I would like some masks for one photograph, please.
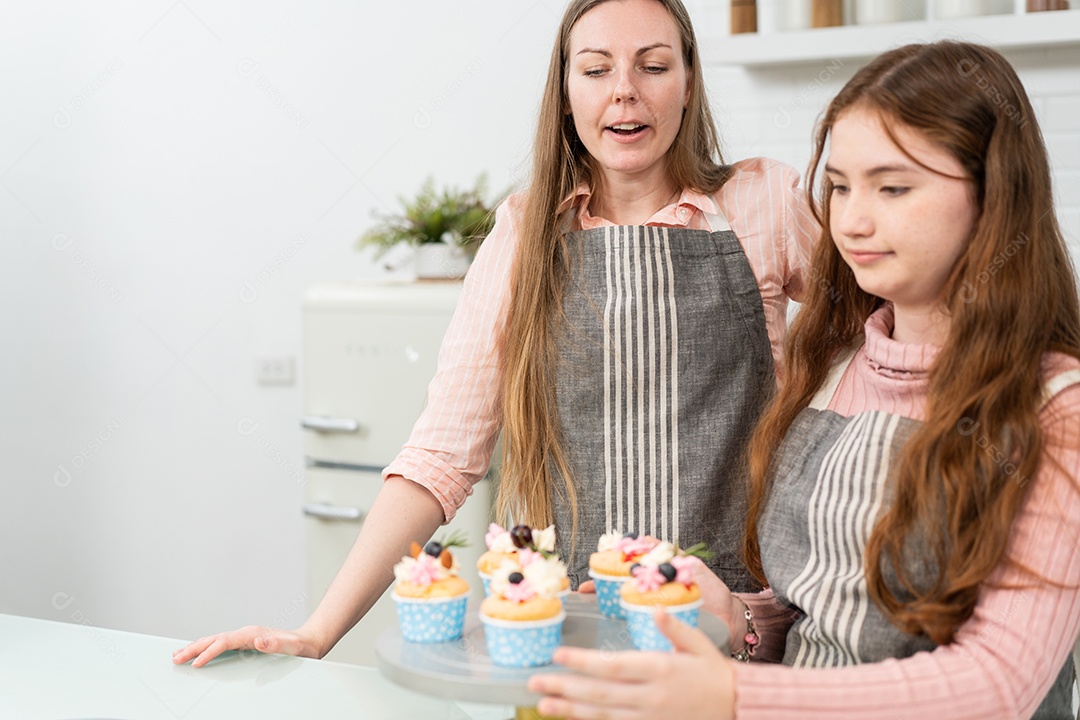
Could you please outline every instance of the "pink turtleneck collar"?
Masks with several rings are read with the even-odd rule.
[[[887,304],[869,316],[865,324],[865,342],[855,355],[828,405],[829,409],[846,416],[869,410],[879,410],[898,414],[915,419],[922,419],[927,391],[926,383],[929,369],[939,350],[939,346],[928,344],[913,344],[898,342],[891,337],[894,325],[893,305]]]
[[[865,323],[865,359],[875,371],[896,378],[920,377],[924,378],[938,353],[940,346],[929,344],[913,344],[898,342],[891,337],[894,327],[894,310],[892,304],[887,304],[869,316]]]

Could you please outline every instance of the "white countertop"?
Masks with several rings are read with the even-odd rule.
[[[87,718],[114,720],[206,720],[248,718],[279,718],[373,720],[436,718],[447,720],[494,720],[507,717],[508,708],[450,702],[413,693],[390,682],[374,668],[284,656],[253,653],[229,653],[201,669],[172,665],[171,654],[186,641],[79,625],[0,614],[0,718],[7,720],[71,720]]]

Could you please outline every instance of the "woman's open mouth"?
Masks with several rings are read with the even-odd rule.
[[[620,139],[633,139],[639,136],[647,130],[650,126],[634,123],[622,123],[606,127],[606,129]]]

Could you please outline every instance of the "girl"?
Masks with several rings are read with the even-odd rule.
[[[996,51],[972,44],[943,42],[891,50],[858,72],[829,106],[818,132],[811,178],[829,144],[822,185],[823,237],[812,259],[815,278],[787,345],[788,379],[761,419],[750,446],[752,488],[745,546],[749,567],[770,589],[756,596],[717,592],[716,606],[729,617],[736,654],[780,661],[791,667],[725,660],[701,635],[661,614],[658,619],[682,652],[669,657],[629,653],[613,662],[589,651],[562,649],[555,659],[590,676],[537,676],[530,687],[549,695],[540,711],[568,717],[798,717],[1071,718],[1072,661],[1069,656],[1080,625],[1080,320],[1075,277],[1054,213],[1047,156],[1030,104],[1016,73]]]
[[[317,609],[299,631],[251,627],[198,640],[174,654],[175,661],[203,665],[224,650],[246,648],[321,657],[359,620],[392,580],[391,568],[412,540],[428,537],[455,513],[487,470],[500,429],[505,442],[497,515],[542,527],[553,521],[575,587],[585,579],[589,544],[609,529],[638,530],[672,542],[708,540],[716,557],[712,567],[735,590],[759,589],[740,557],[742,521],[746,514],[745,471],[737,462],[776,379],[774,361],[784,337],[787,299],[800,295],[803,266],[819,226],[796,190],[797,172],[765,159],[724,165],[705,93],[697,45],[688,14],[679,0],[574,0],[566,10],[552,56],[536,135],[531,186],[503,204],[465,282],[463,297],[445,338],[427,406],[403,451],[383,473],[386,481],[348,558]]]

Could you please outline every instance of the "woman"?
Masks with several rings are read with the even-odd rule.
[[[763,416],[750,445],[752,480],[746,538],[747,563],[769,590],[756,596],[716,593],[732,624],[735,651],[794,667],[728,661],[700,635],[662,615],[659,620],[683,653],[663,658],[630,652],[613,663],[591,652],[562,649],[556,659],[593,677],[535,677],[531,689],[551,695],[540,711],[567,717],[652,717],[658,703],[676,717],[798,717],[1071,718],[1072,649],[1080,624],[1080,326],[1076,280],[1054,213],[1048,159],[1030,103],[1015,72],[997,52],[977,45],[944,42],[891,50],[858,72],[831,103],[819,128],[811,177],[829,145],[822,186],[824,232],[813,259],[814,286],[793,327],[787,351],[788,379]]]
[[[775,385],[774,357],[784,337],[787,298],[801,291],[801,270],[818,225],[797,191],[797,172],[764,159],[724,166],[704,90],[698,51],[688,14],[679,0],[575,0],[565,13],[553,51],[535,142],[530,189],[504,202],[466,280],[463,297],[444,341],[427,408],[398,458],[383,472],[386,481],[351,554],[312,617],[296,632],[254,627],[204,638],[175,653],[175,661],[201,666],[225,649],[246,648],[321,657],[359,620],[392,580],[390,569],[412,540],[428,537],[454,514],[486,471],[500,430],[505,440],[497,516],[542,527],[553,521],[574,586],[584,581],[589,545],[610,528],[647,532],[673,542],[708,540],[717,556],[712,566],[734,589],[758,588],[740,559],[741,523],[746,511],[744,471],[738,463],[754,423]]]

